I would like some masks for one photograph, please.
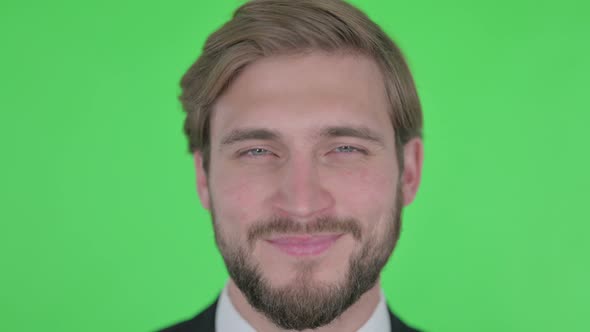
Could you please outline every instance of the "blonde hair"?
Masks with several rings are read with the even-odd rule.
[[[390,104],[390,114],[395,133],[399,160],[403,155],[400,148],[411,139],[422,136],[422,111],[413,79],[402,53],[392,40],[360,10],[341,0],[251,0],[237,9],[231,20],[209,36],[200,56],[184,75],[181,81],[182,94],[179,98],[187,115],[185,120],[184,129],[188,139],[190,152],[200,151],[203,156],[203,167],[208,171],[210,147],[210,121],[213,104],[245,66],[261,58],[276,55],[304,53],[313,51],[354,53],[368,56],[376,61],[382,71]]]

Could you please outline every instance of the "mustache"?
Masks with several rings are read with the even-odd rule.
[[[322,232],[349,233],[357,240],[360,240],[362,236],[361,226],[359,221],[353,218],[321,217],[306,223],[297,222],[289,218],[280,218],[276,217],[268,220],[257,222],[248,230],[247,238],[250,245],[253,246],[256,240],[270,235],[279,233],[302,234],[310,234]]]

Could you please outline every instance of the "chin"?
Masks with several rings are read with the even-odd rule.
[[[343,269],[336,270],[331,268],[329,269],[317,262],[299,262],[287,268],[274,269],[264,274],[264,278],[268,281],[270,286],[275,289],[304,289],[321,288],[325,286],[336,286],[343,285],[345,281],[346,273],[337,271],[346,271]]]

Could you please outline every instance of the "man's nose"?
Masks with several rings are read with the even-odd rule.
[[[277,190],[273,199],[275,208],[279,210],[280,214],[301,219],[310,219],[327,212],[334,207],[334,198],[328,189],[323,186],[319,165],[316,161],[310,158],[299,158],[291,160],[282,166],[280,177],[277,184]]]

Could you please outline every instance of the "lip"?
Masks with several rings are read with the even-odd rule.
[[[294,235],[280,236],[265,240],[285,253],[292,256],[316,256],[328,250],[343,234],[323,234],[319,235]]]

